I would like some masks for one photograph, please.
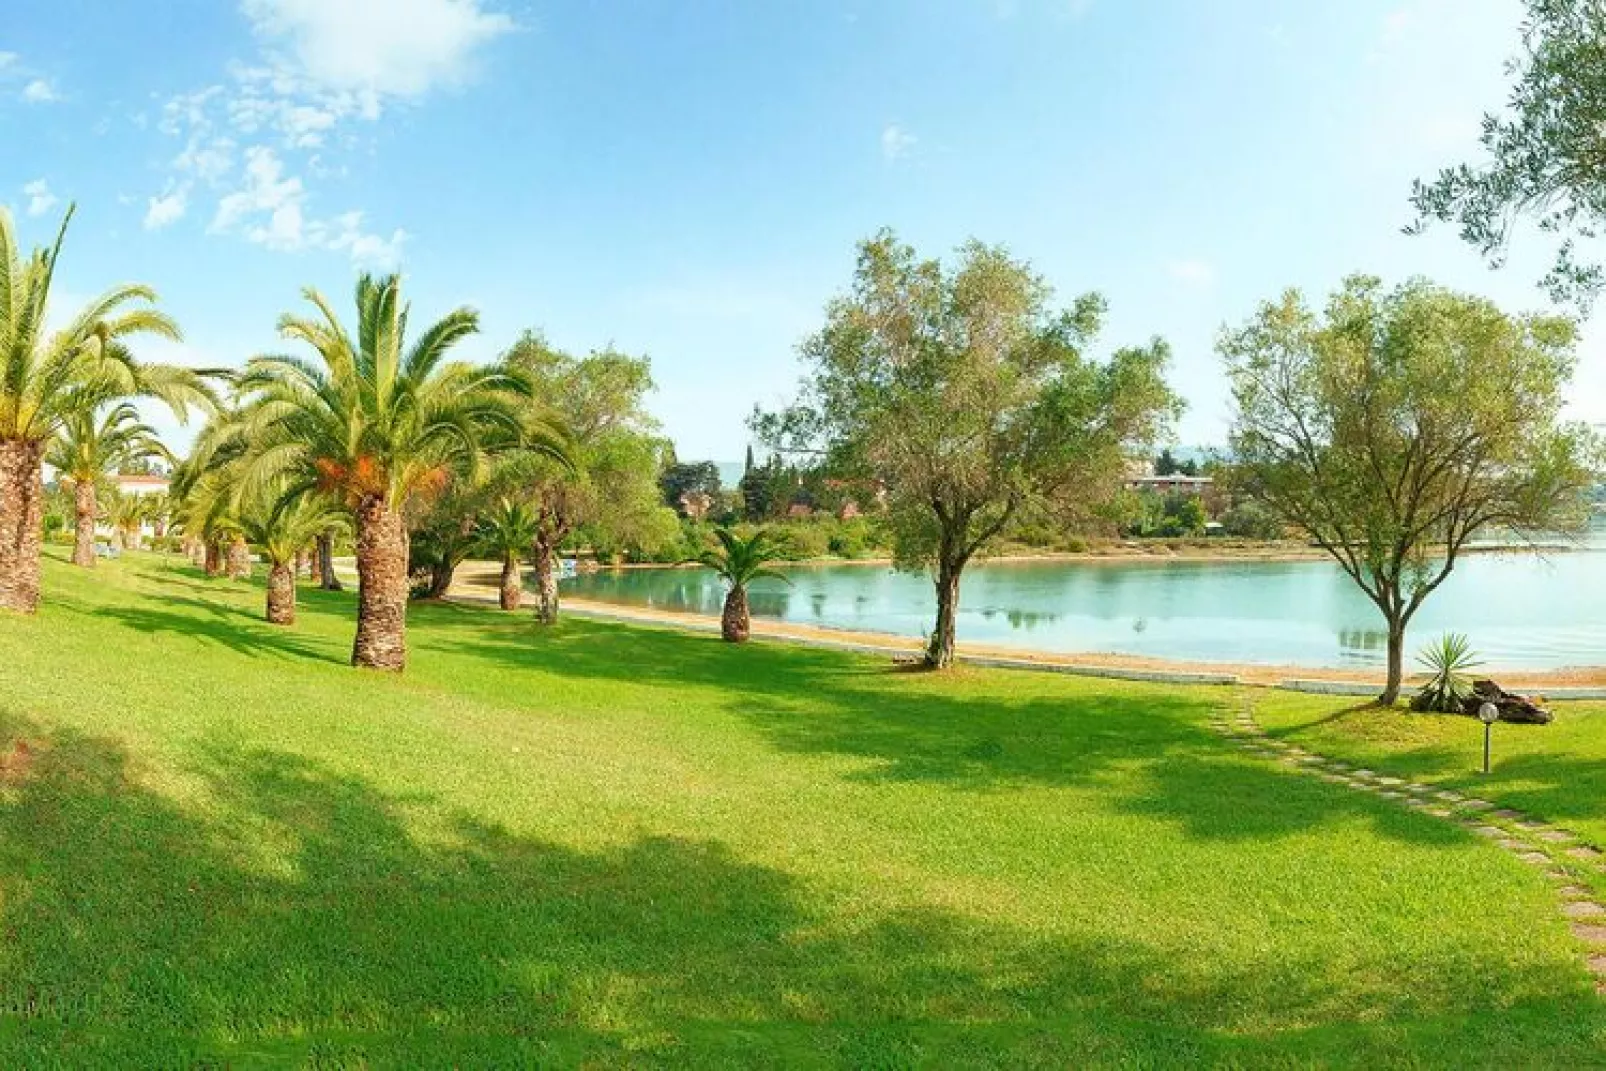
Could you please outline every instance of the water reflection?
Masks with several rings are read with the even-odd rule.
[[[1049,651],[1104,651],[1197,660],[1368,666],[1383,661],[1387,638],[1376,609],[1336,566],[1327,562],[1043,562],[978,564],[967,571],[958,622],[961,641],[1009,644]],[[1594,550],[1538,555],[1477,555],[1469,556],[1417,616],[1407,640],[1410,651],[1445,630],[1467,632],[1483,658],[1492,665],[1546,667],[1606,664],[1606,540],[1603,534]],[[789,567],[792,586],[760,581],[749,594],[755,616],[919,637],[929,633],[936,609],[929,578],[864,564]],[[707,569],[607,571],[563,581],[570,596],[678,611],[718,614],[724,587]]]

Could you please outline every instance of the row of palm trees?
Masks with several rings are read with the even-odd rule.
[[[248,572],[253,543],[268,561],[267,618],[278,625],[294,622],[297,563],[317,544],[325,584],[333,584],[329,547],[343,531],[354,539],[359,586],[352,664],[386,671],[404,668],[409,587],[409,518],[454,481],[475,481],[496,458],[541,457],[567,465],[570,452],[566,432],[541,408],[525,375],[503,364],[475,365],[449,358],[455,346],[478,330],[477,313],[460,307],[411,336],[399,276],[362,276],[355,286],[355,326],[349,329],[323,294],[308,289],[309,312],[280,318],[280,335],[300,351],[255,357],[240,373],[137,362],[128,344],[140,334],[179,339],[178,325],[155,307],[155,292],[138,284],[117,287],[91,302],[61,330],[46,332],[45,312],[71,209],[51,246],[22,258],[9,214],[0,208],[0,608],[31,613],[39,603],[42,465],[48,459],[75,487],[75,563],[94,565],[95,484],[103,473],[129,462],[168,455],[128,399],[149,397],[167,403],[182,421],[193,406],[210,415],[191,455],[174,473],[172,518],[209,574]],[[535,536],[537,519],[529,505],[512,496],[478,520],[477,542],[503,560],[502,606],[512,609],[520,602],[519,560]],[[727,640],[747,638],[746,583],[764,573],[775,551],[762,533],[745,542],[727,533],[707,561],[732,584],[725,615]]]

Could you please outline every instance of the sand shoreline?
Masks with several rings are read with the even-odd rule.
[[[1275,685],[1296,679],[1382,686],[1379,670],[1279,664],[1177,660],[1126,654],[1097,652],[1053,653],[1005,645],[961,642],[960,654],[1043,665],[1165,673],[1236,676],[1244,684]],[[753,632],[756,637],[814,643],[869,645],[895,655],[920,653],[924,645],[920,639],[888,633],[821,627],[753,617]],[[643,624],[717,632],[718,616],[668,611],[588,599],[565,597],[562,605],[589,615]],[[1492,668],[1479,671],[1513,690],[1542,693],[1546,688],[1606,686],[1606,665],[1545,670]],[[497,567],[465,562],[448,596],[481,603],[496,601]]]

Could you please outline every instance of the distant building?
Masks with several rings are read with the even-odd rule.
[[[1194,496],[1203,496],[1210,491],[1214,483],[1211,477],[1174,474],[1163,476],[1147,474],[1127,477],[1126,488],[1133,490],[1147,490],[1162,494],[1184,494]]]
[[[170,481],[166,476],[141,474],[120,474],[113,477],[113,481],[120,494],[142,496],[169,493]]]

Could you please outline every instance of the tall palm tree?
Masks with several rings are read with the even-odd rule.
[[[779,545],[767,530],[760,529],[744,540],[729,528],[722,527],[714,530],[719,546],[706,551],[694,560],[717,572],[728,586],[721,619],[721,634],[727,642],[742,643],[750,639],[751,625],[747,587],[752,581],[763,578],[779,579],[790,585],[790,579],[768,566],[782,558]]]
[[[479,552],[494,555],[502,562],[499,603],[503,611],[516,611],[521,606],[523,589],[519,566],[538,535],[539,521],[537,513],[528,503],[504,497],[478,524],[476,532]]]
[[[45,462],[72,482],[75,496],[75,535],[74,564],[86,568],[95,566],[94,542],[97,513],[97,492],[105,482],[106,475],[129,463],[158,458],[171,461],[171,456],[153,428],[140,421],[138,411],[128,402],[117,402],[98,416],[96,406],[82,403],[67,413],[57,435],[47,450]]]
[[[362,276],[356,285],[357,332],[348,332],[327,300],[314,289],[304,292],[317,314],[310,317],[284,316],[279,323],[282,336],[309,345],[317,361],[282,355],[258,357],[249,363],[241,381],[248,438],[253,447],[252,479],[286,479],[291,487],[316,488],[342,501],[353,515],[359,585],[357,626],[352,664],[399,672],[406,663],[405,623],[409,588],[407,510],[444,487],[456,465],[474,470],[487,450],[520,442],[520,419],[511,397],[530,393],[526,380],[499,367],[479,367],[445,360],[454,345],[478,329],[478,313],[462,307],[426,328],[410,346],[406,342],[408,307],[401,299],[399,276]]]
[[[344,518],[337,506],[317,493],[273,493],[269,492],[243,508],[240,515],[244,535],[261,548],[269,564],[265,617],[270,624],[292,626],[296,618],[296,560],[321,533],[342,525]]]
[[[113,489],[108,495],[105,507],[105,515],[118,546],[123,549],[138,549],[140,532],[147,515],[146,508],[140,497]]]
[[[155,292],[142,285],[118,285],[87,304],[58,331],[46,333],[47,306],[61,247],[73,210],[67,211],[52,247],[35,249],[25,260],[19,248],[10,212],[0,207],[0,609],[32,614],[39,600],[42,529],[42,464],[46,446],[83,405],[121,397],[150,396],[166,402],[182,420],[188,404],[209,405],[212,396],[197,371],[138,362],[126,344],[130,338],[143,334],[179,339],[175,322],[154,307]]]

